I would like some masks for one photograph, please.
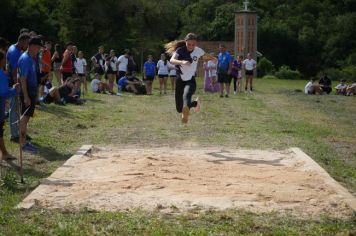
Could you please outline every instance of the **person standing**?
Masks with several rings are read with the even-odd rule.
[[[10,46],[7,52],[7,70],[9,77],[9,81],[10,81],[9,85],[11,86],[17,82],[17,77],[18,61],[23,52],[27,49],[30,37],[28,34],[24,33],[19,36],[17,43]],[[14,142],[19,142],[19,133],[18,122],[16,122],[18,118],[17,110],[18,104],[18,99],[16,96],[11,98],[10,103],[10,111],[9,115],[10,129],[10,140]]]
[[[234,94],[240,93],[241,91],[241,87],[242,71],[241,73],[242,65],[242,56],[238,56],[237,59],[232,62],[231,71],[231,76],[233,80],[234,90]]]
[[[55,49],[52,57],[51,60],[53,64],[53,72],[57,80],[58,86],[61,84],[61,73],[60,69],[62,60],[62,55],[61,48],[59,44],[55,44]]]
[[[220,84],[220,97],[224,97],[224,87],[225,89],[225,97],[227,98],[229,97],[230,89],[231,77],[229,76],[231,67],[231,57],[230,53],[226,51],[226,49],[225,45],[221,44],[219,47],[218,61],[217,69],[218,73],[218,81]]]
[[[98,53],[94,56],[95,60],[96,61],[92,61],[96,64],[94,65],[96,69],[95,68],[96,73],[98,73],[101,78],[105,73],[105,64],[104,49],[104,45],[103,47],[102,45],[98,47]]]
[[[47,41],[46,43],[45,41],[45,46],[43,50],[42,48],[42,51],[40,59],[40,72],[38,80],[39,86],[39,97],[42,97],[44,94],[44,87],[47,81],[50,80],[51,72],[52,68],[51,57],[51,50],[52,46],[51,42]]]
[[[172,64],[168,61],[169,76],[171,81],[171,88],[172,94],[174,94],[176,81],[176,69],[175,65]]]
[[[19,84],[15,83],[12,88],[10,87],[9,86],[9,79],[4,70],[4,69],[6,62],[6,56],[5,52],[1,50],[0,53],[0,149],[2,156],[1,155],[1,160],[5,160],[6,161],[16,159],[16,158],[9,154],[5,146],[4,140],[3,137],[4,132],[5,116],[5,105],[6,99],[13,97],[16,97],[17,93],[17,90],[19,90]]]
[[[150,56],[149,54],[148,59],[144,64],[144,75],[145,83],[146,87],[147,95],[152,95],[152,85],[155,78],[155,74],[156,66],[154,62],[153,63],[153,58],[151,54]]]
[[[65,84],[67,78],[72,77],[74,69],[73,70],[74,66],[72,58],[73,48],[73,42],[70,42],[66,44],[66,49],[64,53],[63,52],[63,57],[61,65],[62,80],[62,84]]]
[[[21,105],[21,115],[22,119],[20,121],[20,143],[22,146],[22,150],[28,152],[37,153],[38,149],[37,147],[26,141],[27,126],[30,119],[33,116],[35,108],[37,95],[37,86],[36,61],[36,57],[41,47],[43,47],[41,39],[37,37],[30,38],[28,50],[22,54],[19,60],[18,65],[18,71],[20,79],[21,89],[20,95]]]
[[[116,56],[115,57],[115,52],[112,48],[112,50],[110,50],[110,54],[106,60],[105,65],[105,70],[108,81],[109,87],[109,92],[110,94],[114,94],[113,90],[114,86],[114,81],[116,80],[117,72],[117,68],[118,60]]]
[[[116,82],[117,84],[120,78],[125,76],[128,71],[128,60],[130,52],[128,49],[126,49],[124,55],[121,55],[118,59],[118,76],[116,80]]]
[[[79,51],[78,54],[78,58],[76,58],[74,65],[77,75],[80,80],[80,86],[79,86],[81,89],[81,84],[83,84],[84,90],[84,92],[87,92],[88,88],[87,87],[87,82],[86,78],[87,74],[87,64],[86,60],[82,51]]]
[[[158,74],[160,86],[160,95],[162,95],[162,87],[165,95],[166,94],[168,93],[166,91],[167,87],[167,83],[169,71],[168,66],[168,61],[165,54],[163,52],[161,55],[161,59],[159,60],[157,64]]]
[[[188,121],[190,110],[193,107],[197,113],[200,109],[200,101],[197,99],[196,101],[192,101],[192,97],[196,89],[196,82],[195,78],[198,61],[201,57],[205,60],[211,59],[215,61],[217,59],[206,53],[205,54],[204,50],[196,46],[197,44],[197,36],[193,33],[188,33],[184,40],[176,41],[171,42],[165,45],[168,54],[173,54],[170,60],[172,64],[176,65],[177,74],[175,96],[176,109],[178,113],[182,113],[182,123],[187,123]]]
[[[252,93],[253,89],[253,81],[254,71],[256,68],[257,63],[256,62],[253,58],[252,60],[250,53],[247,54],[247,60],[246,58],[243,62],[243,67],[245,70],[246,81],[245,84],[245,92],[247,92],[248,87],[248,85],[250,85],[250,89],[248,91],[250,93]]]

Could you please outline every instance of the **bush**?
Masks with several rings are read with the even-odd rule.
[[[301,79],[301,75],[299,71],[297,71],[291,70],[289,66],[284,65],[280,67],[279,71],[275,73],[275,76],[280,79],[291,80],[297,80]]]
[[[275,76],[271,75],[267,75],[262,78],[263,79],[279,79]]]
[[[356,78],[356,67],[355,65],[351,65],[341,69],[335,68],[330,68],[325,70],[325,72],[330,79],[334,81],[339,81],[343,79],[344,79],[347,81],[354,81]]]
[[[262,57],[259,61],[257,65],[257,73],[258,77],[262,77],[266,75],[270,75],[271,74],[273,70],[273,66],[272,62],[267,59],[268,58]]]

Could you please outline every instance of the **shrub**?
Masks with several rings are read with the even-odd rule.
[[[263,79],[279,79],[275,76],[271,75],[267,75],[262,78]]]
[[[339,81],[343,79],[344,79],[347,81],[354,81],[356,78],[356,66],[354,65],[349,65],[351,66],[347,66],[341,69],[335,68],[330,68],[325,70],[325,72],[330,79],[334,81]]]
[[[280,67],[279,71],[275,73],[275,76],[280,79],[291,80],[297,80],[301,79],[301,75],[299,71],[297,71],[291,70],[289,66],[284,65]]]
[[[262,77],[266,75],[270,75],[271,74],[273,70],[273,66],[272,62],[267,59],[266,57],[262,57],[259,61],[257,65],[257,73],[258,77]]]

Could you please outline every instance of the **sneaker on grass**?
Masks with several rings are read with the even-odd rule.
[[[201,108],[201,101],[198,96],[195,101],[197,102],[197,104],[195,108],[194,107],[194,112],[200,112]]]
[[[38,148],[29,142],[28,142],[22,146],[22,151],[34,154],[38,153]]]

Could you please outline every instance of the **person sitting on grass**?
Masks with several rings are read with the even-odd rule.
[[[348,86],[347,86],[346,90],[346,94],[347,96],[351,96],[356,94],[356,83],[354,80],[354,83]]]
[[[336,94],[339,95],[346,95],[346,91],[347,87],[346,80],[344,79],[342,80],[341,80],[340,84],[339,84],[335,87],[336,91]]]
[[[9,154],[5,146],[3,136],[4,132],[5,116],[5,105],[6,99],[11,98],[9,97],[14,97],[17,95],[17,91],[19,91],[20,87],[18,83],[14,84],[12,88],[9,87],[9,78],[5,73],[3,69],[6,63],[5,56],[5,52],[0,51],[0,150],[2,154],[1,160],[10,160],[17,159],[10,154]]]
[[[43,98],[43,102],[47,104],[49,104],[53,102],[60,105],[65,105],[66,103],[70,103],[78,105],[82,105],[82,101],[79,98],[75,93],[76,91],[75,87],[76,83],[80,83],[80,79],[78,79],[68,78],[66,82],[62,85],[58,87],[53,87],[50,89],[48,94]]]
[[[328,94],[330,94],[332,90],[332,86],[331,81],[323,71],[321,79],[319,80],[319,84],[322,90]]]
[[[118,83],[119,91],[127,92],[137,94],[145,94],[145,89],[141,81],[134,76],[131,72],[127,72],[125,77],[120,78],[120,79]]]
[[[305,94],[323,94],[323,90],[322,90],[320,85],[319,84],[315,84],[315,80],[316,81],[313,77],[306,85],[304,90]]]
[[[100,78],[100,76],[97,72],[94,76],[94,78],[91,82],[91,88],[94,93],[106,93],[106,91],[109,91],[109,85],[106,83],[101,81]]]

